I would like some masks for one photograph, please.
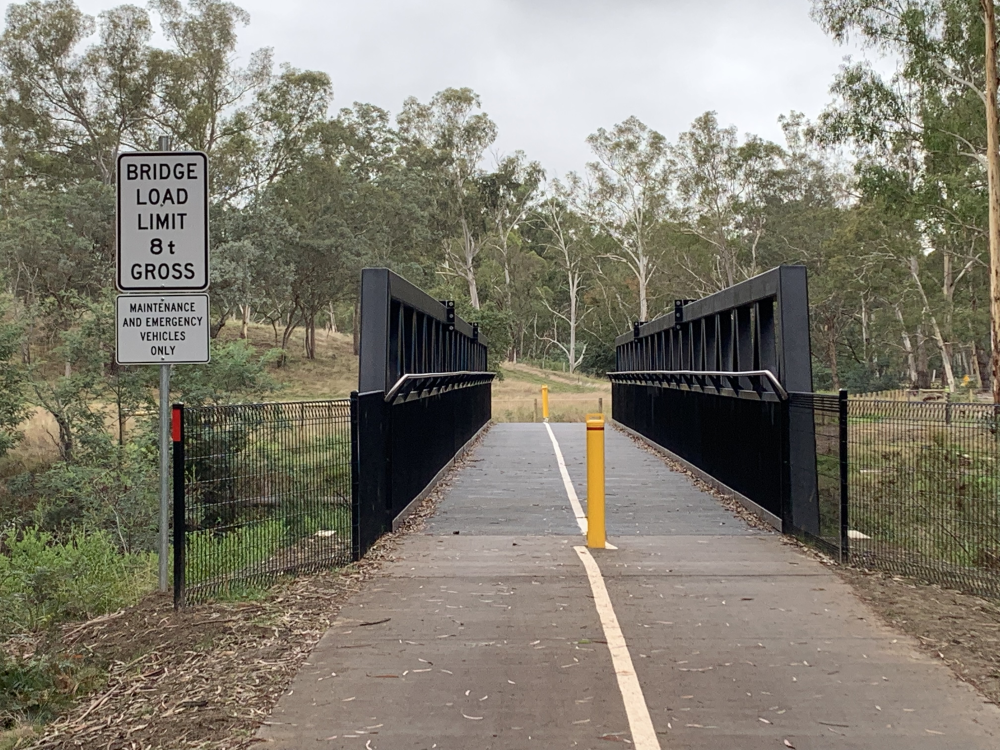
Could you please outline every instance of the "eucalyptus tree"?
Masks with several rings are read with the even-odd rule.
[[[159,73],[151,119],[159,133],[171,135],[175,148],[203,151],[211,157],[212,192],[215,200],[229,200],[245,190],[244,169],[252,151],[254,119],[252,109],[254,98],[268,86],[272,77],[272,53],[266,48],[252,52],[245,67],[235,65],[239,27],[249,24],[249,14],[234,4],[223,0],[190,0],[186,5],[179,0],[151,0],[150,6],[159,14],[163,34],[171,44],[169,49],[156,50],[154,63]]]
[[[587,344],[580,342],[580,333],[587,310],[583,309],[583,295],[594,252],[592,227],[568,207],[566,188],[556,181],[553,186],[553,195],[538,211],[539,220],[544,228],[543,241],[545,254],[550,257],[560,282],[559,287],[553,294],[542,296],[547,309],[553,318],[552,333],[542,337],[561,350],[567,359],[569,372],[574,373],[584,360]],[[566,336],[560,337],[561,323],[565,325]]]
[[[625,265],[635,278],[639,320],[647,320],[649,316],[649,286],[664,250],[653,241],[658,226],[669,217],[672,174],[669,146],[665,138],[633,116],[607,131],[602,127],[586,138],[596,160],[587,164],[585,180],[572,173],[566,180],[575,197],[573,202],[581,212],[613,241],[613,249],[603,255],[607,260]]]
[[[479,178],[479,188],[490,231],[489,241],[496,253],[503,275],[502,295],[505,308],[511,309],[513,289],[512,271],[514,266],[513,257],[521,245],[519,231],[526,218],[536,205],[540,195],[545,172],[537,161],[529,161],[523,152],[519,151],[500,160],[493,171]]]
[[[485,246],[489,228],[483,214],[483,201],[477,184],[482,174],[481,161],[497,136],[497,126],[482,110],[479,96],[469,88],[448,88],[436,94],[425,104],[412,97],[406,100],[397,119],[401,136],[408,142],[407,155],[410,165],[435,170],[439,176],[440,220],[448,226],[444,242],[445,256],[442,272],[460,278],[467,284],[470,302],[474,310],[482,308],[477,280],[478,258]]]
[[[145,141],[149,110],[159,76],[150,42],[154,30],[146,10],[127,4],[102,12],[97,20],[81,11],[72,0],[32,0],[7,7],[5,30],[0,37],[0,84],[5,92],[0,103],[0,130],[5,148],[4,169],[6,179],[61,182],[93,178],[110,185],[114,182],[116,157],[122,149]],[[86,44],[96,30],[97,43]]]
[[[330,304],[344,298],[356,284],[360,252],[360,236],[365,229],[359,223],[357,183],[354,176],[329,159],[318,155],[304,161],[296,171],[273,185],[268,196],[290,231],[292,236],[280,249],[284,262],[290,263],[291,279],[287,318],[281,344],[283,349],[287,348],[292,331],[301,324],[306,331],[306,357],[315,359],[317,318],[327,310]]]
[[[507,312],[510,329],[509,336],[513,348],[509,354],[513,357],[518,344],[523,340],[529,311],[531,307],[531,280],[525,277],[533,274],[538,258],[525,236],[526,221],[539,202],[543,187],[544,171],[538,162],[528,160],[523,152],[518,151],[507,157],[499,159],[493,171],[481,176],[477,182],[487,226],[486,242],[491,252],[489,267],[498,270],[497,278],[489,280],[493,299],[500,309]]]
[[[699,238],[709,248],[711,277],[703,280],[705,293],[715,291],[756,275],[762,271],[759,249],[767,224],[769,204],[782,201],[787,174],[784,164],[784,152],[780,146],[751,135],[740,144],[735,126],[720,128],[715,112],[706,112],[693,122],[690,130],[683,133],[671,151],[676,170],[678,201],[678,217],[684,229]]]
[[[902,192],[906,200],[886,203],[910,218],[914,240],[894,258],[907,272],[908,283],[921,301],[921,321],[930,329],[949,388],[954,388],[956,299],[961,296],[978,297],[986,284],[987,216],[984,98],[984,36],[982,11],[978,0],[898,0],[888,3],[869,0],[814,0],[813,15],[838,41],[852,37],[899,60],[896,73],[889,78],[880,74],[866,62],[847,64],[834,82],[835,104],[819,119],[818,137],[829,143],[851,143],[858,158],[857,171],[863,198]],[[965,342],[975,361],[988,327],[987,318],[980,312],[981,323],[969,328]]]

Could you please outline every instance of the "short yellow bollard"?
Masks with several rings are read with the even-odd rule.
[[[549,416],[548,386],[544,384],[541,388],[542,402],[542,414],[544,422],[548,422]]]
[[[587,513],[588,523],[587,544],[589,548],[602,549],[606,547],[605,514],[605,493],[604,418],[603,414],[588,414],[586,418],[587,482]]]

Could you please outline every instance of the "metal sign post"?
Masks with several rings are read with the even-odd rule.
[[[168,583],[171,430],[170,419],[170,367],[178,363],[205,363],[209,361],[209,295],[178,293],[208,290],[209,280],[208,210],[209,206],[208,157],[201,152],[173,152],[170,136],[160,136],[157,153],[126,152],[118,156],[116,192],[117,218],[117,256],[116,285],[121,292],[116,305],[117,330],[116,361],[120,364],[160,364],[160,495],[159,518],[159,589],[166,592]],[[154,295],[142,295],[135,292],[159,292]]]
[[[158,575],[159,591],[163,592],[167,590],[168,580],[167,569],[168,565],[169,537],[168,531],[170,490],[169,483],[170,457],[169,453],[170,441],[169,419],[170,415],[170,364],[160,364],[159,406],[160,434],[160,485]],[[168,152],[172,150],[171,138],[167,136],[160,136],[158,146],[161,152]],[[122,262],[119,260],[118,276],[120,284]],[[121,258],[121,234],[119,230],[119,259]],[[119,228],[121,221],[121,210],[119,201]],[[206,242],[206,269],[207,273],[207,240]],[[204,192],[207,202],[207,186]]]
[[[170,468],[170,401],[169,397],[170,385],[170,364],[161,364],[160,369],[159,415],[160,419],[160,495],[159,518],[159,576],[159,590],[164,593],[167,589],[168,573],[169,532]]]

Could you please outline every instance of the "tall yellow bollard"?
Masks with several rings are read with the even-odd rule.
[[[589,548],[603,549],[606,545],[605,514],[605,499],[604,414],[588,414],[586,418],[587,480],[587,512],[588,524],[587,543]]]
[[[548,423],[549,415],[548,386],[544,384],[541,388],[542,404],[542,411],[543,421]]]

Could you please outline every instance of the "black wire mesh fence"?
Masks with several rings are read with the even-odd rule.
[[[785,530],[805,539],[843,563],[848,561],[848,524],[847,491],[848,463],[846,424],[847,399],[844,391],[839,396],[808,393],[790,393],[787,401],[791,417],[798,413],[801,418],[790,418],[789,441],[815,441],[815,471],[804,471],[801,465],[792,462],[790,466],[790,482],[810,483],[810,490],[816,493],[815,502],[819,520],[816,533],[808,533],[785,524]]]
[[[983,596],[1000,597],[1000,419],[994,405],[949,402],[923,403],[851,398],[848,408],[850,555],[853,564],[913,576]]]
[[[352,555],[352,489],[351,408],[349,399],[329,401],[255,404],[190,408],[175,407],[175,600],[181,605],[227,595],[240,595],[271,582],[280,574],[306,572],[349,563]]]

